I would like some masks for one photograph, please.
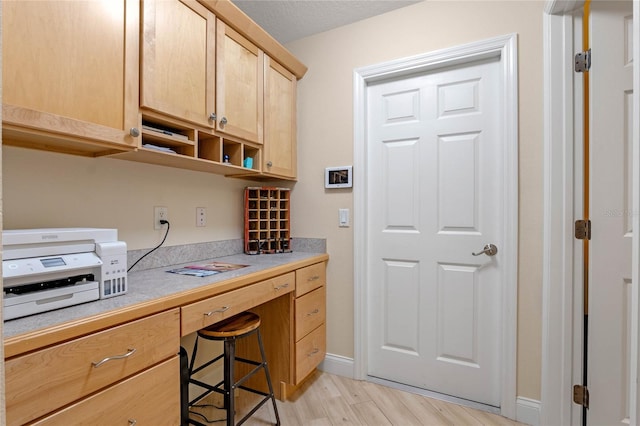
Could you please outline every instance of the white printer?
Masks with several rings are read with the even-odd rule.
[[[121,295],[127,293],[127,254],[126,243],[117,240],[117,229],[85,228],[52,228],[42,229],[3,230],[3,258],[4,320],[8,320],[90,301]]]

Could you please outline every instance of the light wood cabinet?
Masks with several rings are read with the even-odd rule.
[[[182,337],[227,318],[286,294],[293,292],[295,285],[295,274],[291,272],[277,277],[219,295],[182,307]]]
[[[215,113],[215,31],[216,19],[213,13],[199,3],[187,0],[145,0],[143,4],[142,17],[142,25],[140,103],[141,109],[155,111],[206,127],[213,128],[216,122],[211,118]]]
[[[326,330],[324,322],[322,325],[315,329],[295,344],[295,383],[297,386],[324,360],[326,353]]]
[[[293,384],[298,385],[324,360],[326,353],[326,264],[322,262],[296,270],[295,315],[295,341],[294,345],[295,351],[295,359]]]
[[[217,129],[221,132],[241,139],[259,144],[263,143],[263,127],[264,53],[254,44],[221,20],[217,21],[216,60],[216,101]]]
[[[324,263],[318,263],[296,270],[296,289],[295,296],[299,297],[309,292],[326,284],[326,268]]]
[[[296,179],[296,80],[304,75],[306,67],[230,2],[202,0],[114,0],[101,2],[25,1],[2,1],[3,31],[3,142],[8,145],[88,156],[112,155],[116,158],[238,177]]]
[[[296,99],[297,79],[293,74],[269,57],[265,56],[264,122],[264,155],[263,170],[265,174],[288,178],[295,178],[297,174],[296,110]]]
[[[5,386],[7,417],[7,425],[20,425],[52,412],[57,409],[133,375],[155,364],[175,356],[179,350],[179,332],[180,324],[179,309],[174,309],[21,356],[10,359],[5,362],[6,381]],[[175,376],[179,377],[179,370],[175,369]]]
[[[295,334],[296,342],[300,340],[312,331],[325,323],[326,317],[326,291],[324,286],[295,299]]]
[[[114,0],[106,2],[77,2],[51,1],[47,2],[13,1],[2,2],[3,144],[93,156],[105,154],[118,150],[131,150],[137,145],[134,128],[138,128],[139,14],[139,2],[135,0]]]
[[[74,424],[99,425],[109,426],[114,425],[169,425],[174,426],[180,424],[180,392],[179,357],[175,355],[172,359],[106,389],[64,409],[33,424],[39,426],[70,425]]]

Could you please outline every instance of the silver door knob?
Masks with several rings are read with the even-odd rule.
[[[473,256],[478,256],[484,254],[488,256],[495,256],[498,252],[498,248],[493,244],[486,244],[483,250],[477,253],[472,253]]]

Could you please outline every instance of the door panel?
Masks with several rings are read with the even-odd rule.
[[[590,171],[590,206],[592,226],[589,265],[589,310],[588,385],[590,393],[590,405],[586,421],[591,425],[605,425],[629,424],[629,384],[630,312],[632,216],[631,179],[631,130],[632,62],[630,33],[632,6],[631,1],[592,1],[591,6],[591,45],[593,60],[589,73],[591,98],[590,135],[591,152]]]
[[[490,243],[502,246],[502,198],[502,141],[499,137],[497,118],[501,113],[498,59],[477,62],[368,86],[368,201],[369,221],[367,225],[370,285],[369,350],[369,375],[496,406],[500,405],[500,267],[500,256],[471,255]]]

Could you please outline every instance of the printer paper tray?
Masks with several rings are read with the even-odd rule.
[[[62,287],[53,289],[37,291],[19,295],[9,294],[5,294],[3,312],[4,316],[4,320],[8,320],[48,311],[91,301],[99,300],[100,294],[98,281],[90,281],[67,287]]]

